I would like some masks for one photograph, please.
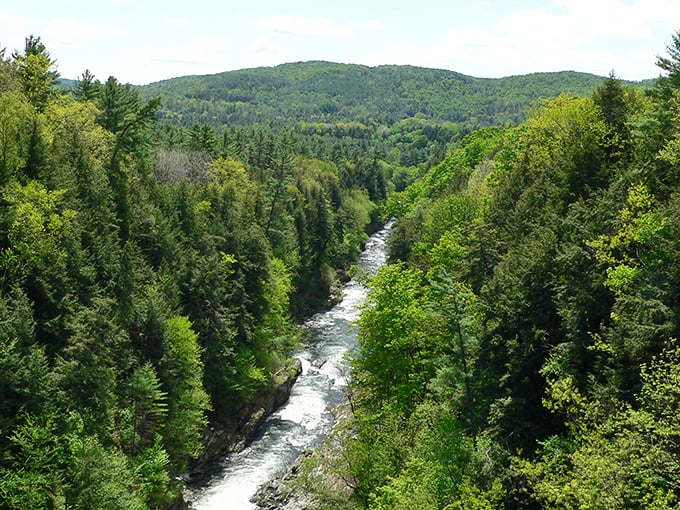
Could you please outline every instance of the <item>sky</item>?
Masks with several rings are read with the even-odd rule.
[[[23,51],[25,37],[32,35],[41,37],[63,78],[77,79],[87,69],[103,82],[111,75],[126,83],[145,84],[179,76],[211,74],[225,71],[313,60],[369,65],[402,64],[451,70],[471,76],[493,78],[537,72],[572,70],[606,76],[613,70],[619,78],[633,81],[656,77],[661,73],[655,64],[680,28],[680,0],[232,0],[3,0],[0,4],[0,48]]]

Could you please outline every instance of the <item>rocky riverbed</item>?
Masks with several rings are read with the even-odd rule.
[[[229,423],[213,423],[204,433],[204,450],[202,455],[192,463],[191,471],[186,477],[189,484],[199,482],[206,476],[206,467],[226,454],[242,451],[252,440],[258,428],[268,416],[282,405],[289,399],[292,388],[302,371],[302,365],[300,359],[294,359],[278,373],[273,376],[271,384],[253,399],[248,406],[241,410],[236,418]]]
[[[347,503],[353,492],[353,481],[343,476],[347,471],[342,452],[344,440],[352,434],[350,409],[348,404],[342,404],[333,408],[334,422],[332,432],[317,448],[305,450],[285,472],[261,486],[251,500],[261,510],[321,510],[330,508],[341,510]]]

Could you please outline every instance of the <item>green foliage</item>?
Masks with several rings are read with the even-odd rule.
[[[101,84],[89,70],[85,70],[81,76],[75,83],[73,91],[73,95],[79,102],[94,101],[99,96]]]
[[[198,336],[192,329],[190,321],[185,317],[173,317],[167,320],[166,336],[163,341],[164,356],[161,360],[161,377],[169,399],[166,427],[173,431],[166,441],[166,447],[173,461],[181,464],[186,457],[198,457],[202,449],[202,432],[208,423],[206,413],[210,408],[209,397],[203,388],[203,364],[200,356]]]
[[[24,145],[28,139],[29,127],[32,123],[34,114],[31,110],[30,105],[14,90],[0,94],[0,182],[5,183],[12,177],[16,176],[18,171],[23,167],[26,161],[26,154],[24,150]]]
[[[422,273],[395,264],[381,269],[371,283],[372,289],[369,295],[359,323],[360,331],[359,352],[353,363],[356,370],[355,378],[364,386],[370,389],[370,395],[379,402],[392,400],[399,408],[406,409],[413,405],[423,393],[427,379],[423,371],[422,361],[428,347],[425,335],[426,331],[427,315],[421,302]]]
[[[59,76],[55,63],[51,58],[44,45],[39,37],[30,36],[25,39],[25,49],[23,54],[13,54],[14,66],[21,85],[22,91],[33,106],[39,111],[43,111],[49,101],[56,93],[54,86]]]
[[[356,480],[358,502],[368,508],[679,508],[676,409],[678,320],[678,246],[677,138],[674,126],[677,109],[676,48],[669,47],[670,57],[659,62],[668,73],[648,96],[623,86],[612,74],[589,98],[566,95],[537,103],[526,121],[516,128],[482,130],[464,138],[440,163],[426,170],[417,181],[390,197],[387,210],[399,216],[389,247],[393,265],[379,274],[369,297],[369,307],[362,314],[352,396],[355,438],[346,441],[347,466]],[[404,388],[410,388],[410,399],[403,399]]]
[[[289,129],[299,135],[307,154],[315,158],[332,160],[340,165],[348,162],[368,169],[365,185],[374,201],[381,192],[380,168],[391,175],[397,192],[412,181],[417,165],[420,174],[443,159],[449,146],[481,126],[514,124],[527,118],[526,109],[538,98],[552,98],[564,92],[579,95],[589,94],[602,80],[596,76],[572,72],[544,73],[495,79],[473,78],[449,71],[402,66],[386,66],[370,67],[322,62],[307,62],[223,73],[217,75],[184,77],[147,85],[139,89],[145,98],[161,96],[165,99],[158,115],[165,122],[190,129],[182,142],[186,146],[220,154],[224,149],[229,153],[243,142],[234,133],[247,126],[270,126]]]
[[[325,149],[307,147],[293,132],[259,129],[219,131],[202,122],[187,130],[160,127],[156,121],[159,99],[143,100],[140,91],[111,77],[102,84],[86,71],[68,96],[54,88],[54,64],[39,38],[29,37],[24,51],[8,60],[0,50],[0,224],[0,498],[2,508],[166,508],[178,504],[183,483],[178,478],[203,451],[203,434],[211,419],[232,432],[243,426],[253,401],[277,379],[298,341],[294,319],[325,302],[339,280],[335,270],[345,270],[359,253],[369,223],[378,223],[377,201],[385,198],[389,168],[366,147],[347,145],[330,160]]]
[[[218,124],[252,124],[275,118],[274,110],[284,118],[294,118],[308,122],[334,120],[352,124],[339,124],[336,129],[363,129],[362,125],[355,122],[367,119],[384,119],[391,124],[407,118],[410,123],[418,123],[420,118],[456,122],[476,116],[483,124],[501,124],[520,119],[524,108],[534,99],[541,97],[553,97],[562,92],[581,94],[588,93],[602,80],[598,77],[572,72],[539,74],[491,80],[468,77],[454,72],[405,66],[380,66],[373,68],[324,62],[309,62],[223,73],[211,76],[179,78],[145,86],[145,93],[166,96],[168,100],[163,115],[169,119],[178,120],[186,125],[218,118]],[[334,102],[338,108],[328,108]]]
[[[54,419],[50,416],[43,419],[27,416],[21,425],[16,428],[9,437],[11,447],[5,451],[5,456],[11,459],[14,469],[3,467],[0,471],[0,495],[9,509],[37,509],[50,507],[65,508],[61,474],[57,468],[63,455],[63,448],[57,435]]]
[[[119,450],[103,447],[95,437],[89,436],[83,438],[79,437],[71,439],[69,443],[71,462],[68,473],[71,481],[67,494],[68,507],[81,510],[90,509],[137,509],[142,510],[147,507],[137,491],[136,480],[128,460]]]
[[[64,191],[49,191],[37,182],[32,182],[25,186],[16,184],[6,187],[3,198],[9,206],[6,215],[8,232],[7,236],[11,247],[2,252],[2,263],[12,276],[19,278],[32,273],[44,274],[53,271],[63,273],[66,268],[68,253],[67,244],[74,235],[73,225],[76,212],[70,209],[59,210]]]
[[[544,443],[538,461],[517,460],[517,467],[527,478],[536,498],[544,504],[557,507],[579,507],[586,505],[596,508],[676,508],[680,505],[677,478],[677,452],[673,438],[677,433],[677,421],[674,410],[669,414],[669,408],[677,409],[677,393],[675,389],[678,367],[678,348],[674,345],[659,359],[655,359],[650,367],[643,367],[643,386],[638,398],[639,408],[621,405],[612,415],[600,416],[597,402],[582,403],[580,412],[571,417],[576,423],[572,430],[577,433],[575,439],[555,437]]]
[[[129,390],[132,403],[132,415],[130,449],[137,452],[142,448],[152,445],[160,433],[168,411],[167,394],[161,390],[161,384],[151,363],[147,362],[133,372],[129,382]]]
[[[672,42],[667,48],[668,56],[659,56],[657,60],[656,65],[664,71],[668,73],[667,76],[664,76],[664,81],[668,81],[669,85],[675,88],[680,88],[680,34],[676,33],[672,35]]]
[[[476,127],[524,120],[526,106],[537,97],[592,90],[601,80],[571,72],[488,81],[441,71],[391,66],[375,68],[312,63],[180,79],[141,89],[84,73],[70,97],[54,89],[55,65],[39,38],[29,37],[24,52],[0,60],[0,374],[0,506],[10,508],[168,508],[177,503],[182,483],[177,478],[202,451],[202,435],[210,419],[233,431],[243,425],[251,400],[270,386],[297,343],[294,320],[328,301],[367,237],[385,213],[400,215],[390,246],[393,264],[376,275],[362,319],[351,392],[354,413],[337,466],[356,491],[348,505],[444,508],[518,507],[601,496],[603,504],[675,505],[677,501],[674,400],[675,353],[660,354],[670,338],[679,336],[680,245],[675,92],[670,78],[648,96],[622,88],[611,76],[589,99],[564,95],[537,105],[519,128]],[[153,88],[166,95],[163,110],[157,98],[145,99]]]

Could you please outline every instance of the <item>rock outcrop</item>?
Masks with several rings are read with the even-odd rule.
[[[242,451],[252,440],[257,429],[268,416],[288,400],[293,386],[302,371],[302,366],[299,359],[294,359],[292,363],[273,377],[273,382],[236,415],[230,424],[213,423],[204,434],[204,450],[202,455],[192,463],[190,478],[193,482],[199,480],[204,476],[204,468],[209,464],[217,460],[225,454]]]
[[[342,404],[333,408],[334,424],[330,435],[317,447],[305,450],[295,461],[289,469],[261,486],[251,500],[261,510],[317,510],[321,508],[337,508],[340,502],[347,502],[354,491],[348,480],[338,475],[337,467],[341,467],[342,471],[346,471],[346,466],[342,467],[344,457],[343,452],[345,441],[355,433],[350,423],[350,408],[348,404]]]

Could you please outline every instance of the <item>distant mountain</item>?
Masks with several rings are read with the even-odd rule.
[[[75,86],[76,80],[64,78],[59,77],[57,84],[57,88],[67,90],[71,89]]]
[[[604,80],[600,76],[570,71],[532,74],[495,79],[477,78],[451,71],[407,66],[386,65],[376,67],[313,61],[226,72],[212,75],[180,77],[143,86],[140,90],[144,97],[161,96],[163,103],[160,115],[162,120],[186,126],[198,123],[239,126],[266,124],[276,126],[300,123],[330,123],[357,122],[368,125],[392,125],[404,119],[414,118],[433,123],[449,122],[473,126],[496,125],[519,122],[524,119],[527,107],[537,98],[551,98],[565,92],[577,95],[587,95]],[[632,85],[646,86],[650,84],[639,82]]]

